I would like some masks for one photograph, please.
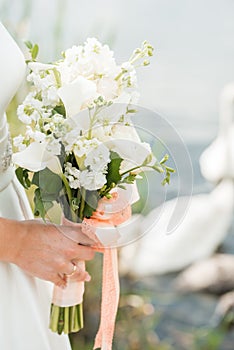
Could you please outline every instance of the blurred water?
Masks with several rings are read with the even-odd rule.
[[[156,48],[155,56],[150,67],[143,69],[140,73],[139,85],[141,93],[140,104],[157,111],[166,116],[178,129],[186,140],[198,142],[210,141],[215,136],[218,126],[218,100],[220,92],[227,82],[234,80],[234,23],[233,19],[234,9],[234,0],[199,0],[195,1],[189,0],[148,0],[144,2],[137,0],[120,0],[116,1],[96,0],[89,2],[82,0],[39,0],[14,0],[10,2],[6,0],[0,0],[0,18],[19,39],[26,38],[39,43],[41,50],[40,58],[47,61],[58,57],[60,51],[74,44],[81,43],[89,36],[94,36],[109,43],[116,53],[116,57],[121,61],[127,59],[132,50],[140,44],[145,39],[149,40]]]

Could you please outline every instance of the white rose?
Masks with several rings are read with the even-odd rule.
[[[141,166],[148,156],[149,158],[152,154],[152,152],[149,144],[144,142],[136,142],[131,140],[123,139],[119,139],[117,140],[112,140],[107,142],[106,144],[108,148],[117,153],[124,160],[121,164],[121,171],[122,173],[127,171],[133,168]],[[152,158],[149,164],[152,165],[155,163],[155,159],[152,155]],[[145,169],[140,168],[142,169],[137,169],[132,172],[137,173],[138,173]]]
[[[120,123],[116,123],[112,128],[111,137],[114,139],[122,139],[131,140],[135,142],[140,143],[141,141],[139,136],[134,126],[132,125],[124,125]]]
[[[100,79],[97,84],[97,89],[98,93],[104,97],[107,101],[111,100],[117,97],[118,95],[118,84],[115,80],[114,78],[105,77],[101,79]]]
[[[71,117],[78,113],[85,104],[92,100],[97,96],[96,85],[94,82],[90,81],[85,78],[81,76],[80,76],[70,84],[65,85],[58,89],[58,94],[64,104],[66,110],[67,116]]]

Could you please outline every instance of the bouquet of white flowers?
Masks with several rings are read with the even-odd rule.
[[[169,183],[170,173],[174,171],[166,165],[167,155],[159,162],[153,155],[149,144],[141,141],[133,125],[131,117],[137,111],[130,106],[138,101],[136,67],[147,66],[149,62],[148,58],[153,55],[153,47],[145,41],[141,48],[136,49],[128,61],[120,65],[117,64],[109,47],[92,38],[87,40],[84,45],[74,46],[62,53],[62,58],[50,64],[44,64],[36,61],[39,46],[26,42],[31,54],[31,58],[28,62],[29,72],[27,79],[31,84],[31,90],[23,102],[18,108],[18,117],[26,126],[26,134],[15,137],[14,146],[18,148],[18,152],[14,154],[13,161],[18,166],[16,173],[21,183],[28,189],[32,184],[36,187],[34,194],[35,214],[44,218],[55,201],[61,204],[65,218],[77,224],[94,217],[102,200],[113,202],[115,189],[123,189],[134,184],[139,173],[148,169],[152,169],[164,174],[163,184]],[[67,333],[77,331],[83,326],[82,305],[57,305],[53,304],[51,312],[51,329],[59,333]],[[123,212],[124,208],[119,208],[118,213]]]

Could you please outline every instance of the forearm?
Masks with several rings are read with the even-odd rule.
[[[13,262],[17,253],[19,246],[19,237],[21,234],[21,230],[22,232],[21,226],[18,221],[10,220],[2,218],[0,218],[0,261]]]

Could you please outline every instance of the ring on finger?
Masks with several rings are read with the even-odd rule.
[[[73,262],[73,270],[70,274],[66,274],[66,276],[70,277],[74,275],[77,270],[77,264],[76,266]]]

